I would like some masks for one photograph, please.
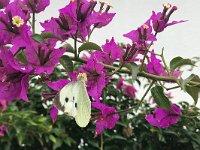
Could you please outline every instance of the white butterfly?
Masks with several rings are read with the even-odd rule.
[[[56,104],[61,106],[57,106],[59,109],[68,115],[74,117],[77,124],[81,127],[86,127],[88,124],[90,120],[91,116],[91,102],[87,93],[86,87],[85,83],[87,79],[86,74],[82,73],[81,72],[78,76],[78,80],[73,82],[68,83],[65,87],[63,87],[59,93],[59,102],[56,100],[58,103]]]

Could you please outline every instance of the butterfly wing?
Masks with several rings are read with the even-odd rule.
[[[75,100],[74,91],[76,86],[76,82],[72,82],[68,84],[64,87],[62,89],[59,94],[60,104],[63,109],[64,113],[68,114],[70,116],[75,117],[77,113],[76,104]]]
[[[74,84],[76,84],[73,91],[75,93],[73,93],[75,97],[75,101],[77,102],[77,115],[76,113],[75,119],[76,123],[81,127],[86,127],[88,124],[90,120],[91,116],[91,102],[87,93],[86,87],[84,82],[82,81],[78,81]]]

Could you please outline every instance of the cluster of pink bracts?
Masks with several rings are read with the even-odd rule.
[[[110,13],[111,4],[104,2],[100,2],[100,7],[96,11],[97,1],[93,0],[74,0],[59,10],[59,17],[54,17],[40,24],[44,28],[43,33],[50,32],[59,38],[47,38],[43,43],[33,40],[34,30],[34,24],[30,25],[31,17],[45,10],[50,3],[50,0],[15,0],[10,3],[10,0],[1,0],[0,3],[0,76],[0,110],[4,111],[9,103],[17,99],[22,99],[28,102],[27,91],[29,87],[29,81],[31,76],[44,74],[48,77],[54,70],[55,66],[66,51],[64,48],[55,48],[59,39],[66,42],[69,38],[76,39],[82,42],[86,42],[86,38],[91,34],[94,28],[101,28],[109,24],[115,15],[115,13]],[[108,40],[102,47],[102,51],[94,51],[90,53],[90,57],[84,57],[87,63],[82,65],[78,71],[68,73],[71,79],[70,81],[64,79],[54,82],[48,81],[47,85],[55,91],[61,90],[63,86],[76,79],[77,73],[86,73],[88,78],[87,87],[88,94],[93,98],[92,106],[102,112],[96,122],[96,136],[100,134],[104,129],[112,129],[119,118],[119,114],[112,114],[117,110],[113,107],[107,106],[101,102],[101,95],[104,88],[109,82],[111,77],[107,75],[107,71],[102,64],[112,65],[114,62],[119,61],[124,64],[131,62],[140,63],[139,56],[143,55],[147,47],[157,40],[156,35],[167,27],[184,21],[178,21],[169,22],[169,19],[173,12],[177,10],[177,7],[167,4],[163,6],[163,11],[157,13],[153,11],[151,17],[141,26],[123,36],[130,39],[131,43],[126,45],[126,49],[118,46],[114,39]],[[164,128],[176,123],[181,113],[177,105],[172,104],[173,111],[157,108],[153,113],[146,116],[146,120],[151,124],[155,126]],[[156,56],[153,49],[148,59],[148,63],[146,67],[147,72],[156,75],[167,75],[160,60]],[[120,79],[116,87],[131,98],[135,100],[135,94],[137,91],[133,86],[126,83],[124,79]],[[54,122],[57,116],[57,108],[53,105],[50,114]],[[3,124],[0,128],[0,137],[8,129]],[[15,56],[25,54],[26,62],[20,60]],[[171,74],[177,75],[177,71]]]

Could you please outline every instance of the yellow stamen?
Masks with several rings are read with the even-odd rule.
[[[167,8],[168,10],[171,6],[171,4],[167,3],[162,5],[164,6],[163,7]]]
[[[77,78],[80,80],[85,81],[83,82],[87,82],[87,74],[85,73],[79,73]]]
[[[143,27],[144,29],[148,29],[150,27],[148,25],[144,24]]]
[[[19,28],[20,27],[24,24],[24,20],[19,16],[14,16],[12,19],[12,21],[13,25],[14,25]]]

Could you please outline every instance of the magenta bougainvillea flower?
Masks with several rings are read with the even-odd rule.
[[[67,13],[63,14],[60,14],[60,17],[58,18],[53,18],[52,16],[51,20],[46,21],[43,23],[41,23],[41,25],[45,30],[42,31],[44,32],[51,32],[56,36],[60,37],[64,40],[68,39],[70,36],[75,34],[76,32],[76,28],[75,23],[72,23],[73,20],[72,19]]]
[[[163,71],[162,75],[165,76],[173,76],[177,78],[179,78],[181,76],[182,72],[181,71],[173,70],[175,71],[171,71],[168,75],[168,72],[167,71]]]
[[[80,68],[80,72],[83,72],[87,74],[88,81],[87,82],[87,89],[89,96],[93,97],[96,101],[99,101],[102,93],[102,91],[105,86],[108,83],[109,79],[110,78],[106,78],[106,70],[105,70],[103,65],[97,62],[96,58],[93,54],[87,61],[87,64],[85,64]]]
[[[161,108],[159,108],[159,107],[154,110],[153,114],[148,114],[145,118],[150,124],[156,127],[161,128],[167,128],[171,126],[172,125],[177,123],[179,119],[180,114],[181,116],[181,111],[179,107],[177,105],[173,104],[171,104],[171,109],[172,107],[173,111],[169,110],[165,110]]]
[[[101,111],[101,113],[98,118],[96,122],[96,128],[95,137],[99,135],[99,134],[103,132],[104,129],[111,129],[115,127],[115,125],[119,118],[119,115],[117,114],[111,114],[116,112],[116,109],[113,107],[109,107],[104,104],[96,102],[91,104],[93,105],[92,106],[97,109]]]
[[[109,10],[111,6],[107,6],[107,7],[104,12],[102,12],[104,5],[105,4],[101,4],[101,6],[99,12],[94,11],[95,5],[96,7],[97,2],[92,0],[91,1],[85,0],[72,0],[74,1],[70,1],[70,3],[63,8],[59,10],[59,17],[57,18],[53,18],[52,17],[50,21],[44,21],[46,22],[40,24],[45,28],[44,32],[51,32],[60,37],[63,39],[67,39],[70,37],[75,38],[76,36],[82,40],[85,40],[85,37],[89,35],[91,32],[91,26],[95,27],[96,28],[100,28],[110,23],[115,15],[115,13],[108,13]]]
[[[54,106],[52,107],[51,107],[50,111],[50,115],[52,119],[53,123],[57,120],[58,113],[58,109]]]
[[[108,12],[112,6],[110,5],[112,4],[102,1],[100,1],[100,8],[98,12],[94,11],[90,20],[91,23],[93,23],[95,28],[100,28],[105,26],[110,23],[115,15],[115,13],[110,13]],[[106,5],[106,9],[105,7]]]
[[[157,75],[161,75],[163,72],[163,67],[161,63],[161,60],[157,59],[154,53],[154,51],[152,51],[150,58],[150,62],[147,64],[146,69],[148,73]]]
[[[38,74],[45,72],[48,74],[51,74],[53,71],[55,66],[59,61],[60,57],[63,55],[66,50],[63,48],[59,49],[55,49],[55,41],[50,40],[46,40],[46,42],[45,44],[41,43],[38,43],[32,40],[30,40],[30,43],[27,43],[26,48],[26,54],[27,60],[31,65],[35,66],[35,73]]]
[[[90,21],[93,22],[95,23],[93,23],[96,28],[101,28],[107,25],[111,22],[115,15],[115,13],[111,13],[103,12],[105,13],[94,12],[92,18],[90,19],[94,19]]]
[[[132,40],[133,43],[141,44],[145,44],[143,43],[151,41],[155,41],[157,40],[155,36],[152,32],[151,19],[148,19],[145,24],[144,24],[136,30],[132,30],[132,31],[126,34],[124,34],[124,37],[126,37]]]
[[[138,44],[134,43],[132,45],[128,44],[126,46],[125,51],[124,51],[121,59],[121,63],[125,64],[126,63],[135,62],[139,60],[137,57],[140,52],[140,50],[141,50],[139,45],[143,45],[142,44]]]
[[[3,9],[4,8],[9,4],[10,0],[1,0],[0,3],[0,9]]]
[[[60,91],[63,87],[69,83],[71,81],[64,79],[60,79],[60,80],[52,82],[47,82],[47,85],[52,89],[56,91]]]
[[[133,99],[135,99],[136,94],[137,90],[136,91],[135,87],[130,84],[125,82],[123,79],[119,79],[118,83],[116,84],[118,85],[116,85],[119,90],[122,90],[123,93]]]
[[[59,91],[71,81],[64,79],[60,79],[60,80],[52,82],[51,81],[47,82],[48,87],[49,87],[54,90],[57,91]],[[58,110],[56,106],[53,105],[50,110],[50,116],[53,122],[54,123],[57,119],[58,114]]]
[[[7,101],[5,100],[0,100],[0,111],[2,111],[6,110],[7,106]]]
[[[97,50],[94,54],[98,61],[103,62],[103,63],[111,65],[114,62],[118,59],[118,60],[121,59],[124,53],[124,50],[116,44],[114,38],[113,38],[109,41],[107,40],[105,45],[102,46],[103,50],[103,52],[98,51]]]
[[[11,26],[12,25],[14,27],[19,27],[17,28],[23,27],[23,25],[25,26],[27,21],[28,21],[29,18],[26,17],[29,16],[29,13],[27,9],[23,4],[22,1],[18,0],[15,0],[15,1],[11,3],[7,6],[5,10],[5,14],[7,15],[8,20]]]
[[[97,2],[95,1],[79,0],[75,0],[73,1],[72,1],[65,7],[59,10],[60,14],[61,17],[66,15],[71,18],[71,22],[67,22],[69,26],[71,24],[72,24],[76,26],[76,30],[79,31],[74,34],[76,34],[77,33],[79,38],[82,39],[83,39],[89,34],[90,30],[90,26],[91,26],[93,22],[91,24],[90,20],[92,16],[91,16],[95,6]],[[65,22],[63,22],[64,20],[62,22],[62,24],[58,24],[63,26],[65,26]]]
[[[14,40],[19,37],[25,35],[23,34],[27,34],[30,30],[30,27],[26,25],[27,21],[27,14],[21,9],[20,8],[18,3],[16,2],[18,1],[15,1],[11,3],[6,7],[5,11],[0,11],[0,31],[4,36],[3,44],[13,44]]]
[[[0,46],[5,45],[8,43],[9,39],[7,38],[6,37],[6,33],[5,32],[1,32],[0,37]],[[1,12],[0,14],[1,16]]]
[[[0,51],[0,94],[0,99],[4,99],[8,101],[14,100],[17,99],[22,99],[26,101],[28,101],[27,92],[27,90],[29,86],[29,76],[32,72],[32,68],[29,66],[27,66],[23,65],[15,60],[13,54],[6,48],[1,46]]]
[[[1,125],[0,128],[0,136],[5,136],[5,133],[3,132],[7,131],[7,127],[5,125]]]
[[[40,12],[45,10],[46,8],[46,7],[50,5],[50,0],[25,0],[23,1],[25,5],[29,8],[30,12],[40,13]]]
[[[26,17],[22,19],[25,19],[26,23],[31,17],[30,14],[30,10],[24,3],[24,1],[20,0],[15,0],[6,7],[7,11],[8,13],[8,11],[12,11],[16,13],[14,14],[17,14],[17,12],[23,12],[25,16]]]
[[[182,20],[180,21],[174,21],[170,23],[168,23],[170,17],[173,13],[173,12],[177,10],[177,7],[175,6],[172,7],[172,9],[170,4],[164,4],[163,7],[164,7],[163,12],[161,12],[155,13],[153,10],[153,13],[151,17],[153,23],[153,27],[156,33],[157,32],[162,32],[166,27],[179,23],[186,22]],[[171,9],[167,15],[167,11],[170,9],[171,7]]]

